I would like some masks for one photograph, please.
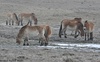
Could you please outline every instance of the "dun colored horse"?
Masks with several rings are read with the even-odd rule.
[[[68,26],[71,28],[75,28],[75,36],[73,37],[77,38],[79,35],[80,33],[82,37],[83,36],[84,36],[83,24],[81,22],[81,18],[75,18],[71,20],[67,19],[65,19],[61,21],[61,25],[59,31],[59,36],[61,39],[61,35],[64,34],[64,37],[67,38],[66,34],[67,36],[66,31],[66,30]],[[78,32],[78,36],[77,34]]]
[[[17,13],[10,13],[8,14],[7,15],[8,19],[6,21],[6,25],[14,25],[15,22],[17,26],[18,24],[19,20],[18,22],[18,18],[16,14]]]
[[[85,40],[93,40],[93,34],[94,24],[91,22],[86,20],[84,23],[84,28],[85,36]]]
[[[48,41],[51,34],[51,30],[50,26],[46,25],[42,25],[32,26],[28,26],[29,22],[28,23],[28,24],[24,26],[20,29],[16,39],[16,43],[20,44],[21,43],[23,38],[24,38],[24,44],[22,45],[29,45],[28,40],[28,34],[30,33],[34,33],[36,30],[39,34],[39,40],[41,47],[43,45],[47,46],[48,45]]]
[[[38,20],[37,19],[34,13],[20,13],[18,16],[20,23],[19,21],[19,25],[21,22],[22,27],[23,25],[23,20],[27,20],[31,23],[29,24],[32,25],[32,21],[34,21],[34,25],[37,25]]]

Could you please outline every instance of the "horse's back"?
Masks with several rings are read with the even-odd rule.
[[[79,22],[73,19],[63,19],[65,20],[61,20],[63,21],[61,22],[64,26],[75,27],[77,24]]]

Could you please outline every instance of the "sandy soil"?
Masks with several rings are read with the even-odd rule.
[[[100,24],[99,26],[100,22],[100,0],[0,0],[0,62],[100,62],[100,48],[96,48],[82,47],[84,48],[76,47],[77,46],[71,47],[73,48],[67,46],[66,48],[62,48],[62,46],[54,45],[54,43],[59,43],[68,44],[70,43],[75,44],[73,43],[80,44],[89,44],[87,43],[94,44],[100,44],[100,28],[99,30]],[[19,30],[22,26],[6,26],[5,22],[7,19],[7,14],[9,13],[13,13],[14,11],[17,15],[20,13],[26,12],[25,13],[33,12],[35,13],[37,18],[38,18],[39,24],[47,24],[51,26],[52,28],[52,35],[49,41],[49,45],[47,46],[39,46],[38,40],[36,36],[30,37],[29,43],[31,44],[29,46],[17,45],[15,40]],[[68,38],[60,38],[58,37],[58,33],[60,25],[61,20],[66,19],[66,18],[71,19],[75,18],[76,17],[81,17],[83,22],[86,20],[92,21],[95,25],[94,32],[94,40],[92,41],[85,41],[81,38],[79,36],[76,40],[73,36],[70,36],[71,31],[69,30],[67,31],[68,35]]]

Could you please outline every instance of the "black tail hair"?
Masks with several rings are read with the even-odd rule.
[[[60,27],[59,32],[59,36],[61,39],[61,35],[62,25],[62,21]]]

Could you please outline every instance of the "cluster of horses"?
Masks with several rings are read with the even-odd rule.
[[[8,16],[6,17],[8,17],[6,21],[6,25],[14,25],[14,24],[19,26],[20,25],[24,26],[23,25],[23,22],[26,18],[30,23],[30,25],[32,25],[32,21],[34,21],[34,25],[37,25],[38,21],[34,13],[20,13],[17,17],[17,14],[15,13],[10,13],[6,15]]]
[[[24,38],[24,42],[23,45],[29,45],[28,40],[29,39],[28,34],[33,32],[36,31],[38,32],[39,40],[40,45],[42,46],[43,45],[47,46],[48,45],[48,41],[50,36],[52,32],[51,31],[51,27],[48,25],[37,25],[38,23],[38,21],[34,13],[22,13],[17,16],[16,13],[14,13],[6,15],[8,16],[8,20],[6,21],[6,25],[14,25],[14,24],[18,25],[22,25],[23,27],[20,29],[18,34],[16,38],[16,43],[20,44]],[[76,39],[79,35],[84,36],[85,40],[93,40],[93,34],[94,24],[91,22],[86,20],[83,24],[82,22],[82,18],[76,18],[72,19],[65,19],[61,21],[61,23],[59,31],[59,37],[61,38],[63,34],[66,39],[67,37],[67,32],[66,34],[67,27],[74,28],[75,30],[74,38],[75,37]],[[22,19],[27,18],[28,19],[28,23],[27,24],[23,26],[23,22],[24,20]],[[32,26],[32,22],[34,21],[34,26]]]

